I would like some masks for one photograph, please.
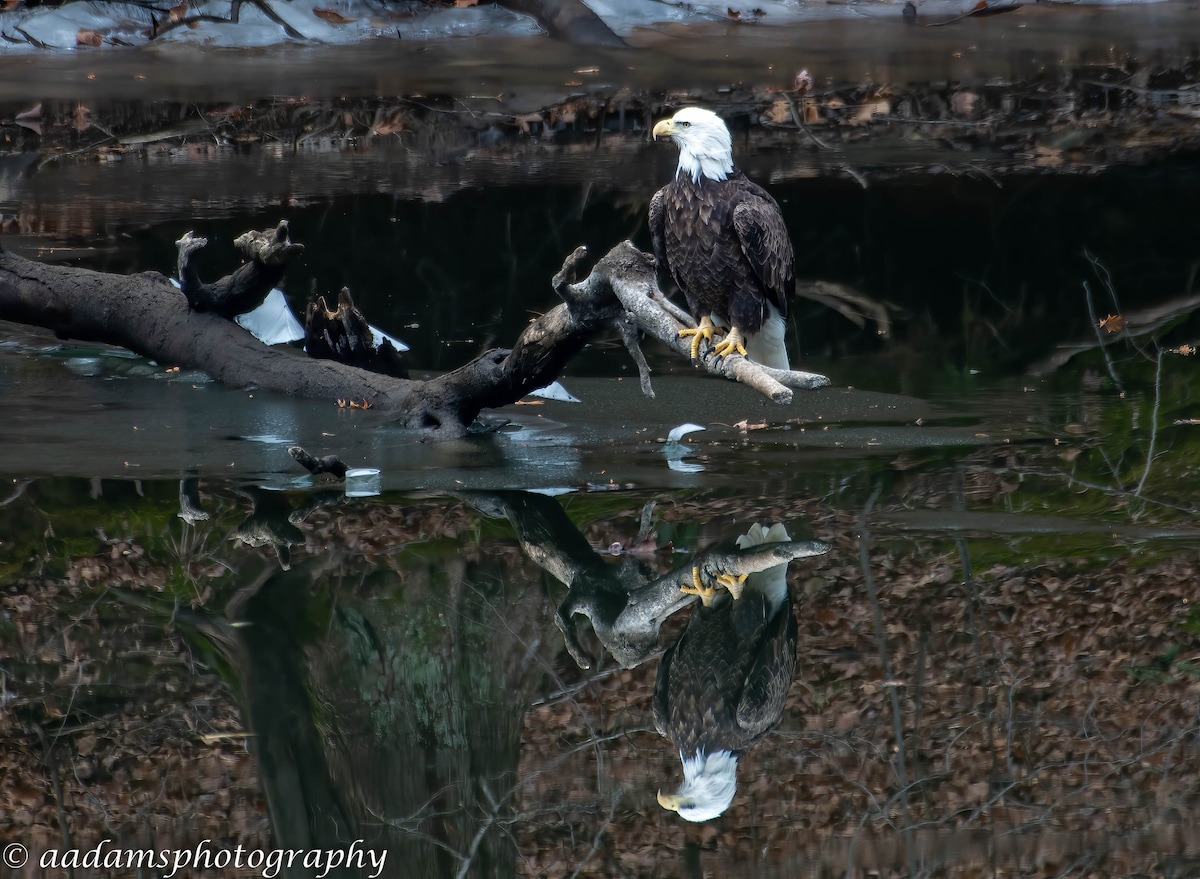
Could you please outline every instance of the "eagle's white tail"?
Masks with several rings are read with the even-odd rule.
[[[746,347],[748,358],[768,367],[786,370],[790,369],[786,346],[786,318],[768,302],[766,319],[760,331],[747,337]]]
[[[766,594],[769,601],[772,616],[784,602],[787,595],[786,570],[788,566],[786,562],[765,570],[748,575],[745,588]],[[765,544],[784,542],[791,540],[790,536],[782,523],[776,523],[768,528],[760,524],[753,525],[746,534],[738,537],[736,541],[739,548],[744,549]]]

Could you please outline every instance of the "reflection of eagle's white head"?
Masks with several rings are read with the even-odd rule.
[[[686,780],[673,796],[659,792],[659,803],[689,821],[705,821],[719,816],[729,807],[735,793],[738,756],[778,724],[794,671],[797,634],[786,578],[786,563],[748,577],[737,600],[723,592],[711,606],[697,606],[683,635],[664,655],[658,671],[654,699],[655,722],[658,730],[678,747]],[[791,540],[781,523],[768,529],[758,524],[736,541],[741,548]]]

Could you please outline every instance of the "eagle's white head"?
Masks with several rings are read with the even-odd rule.
[[[694,182],[703,177],[723,181],[733,171],[732,139],[729,131],[723,120],[711,111],[696,107],[680,109],[673,117],[657,122],[652,133],[654,138],[668,136],[672,138],[681,151],[676,175],[687,174]]]
[[[736,773],[738,757],[728,751],[721,750],[709,755],[698,753],[689,758],[681,755],[685,779],[677,794],[669,795],[659,792],[658,799],[660,805],[679,814],[682,818],[694,822],[703,822],[720,816],[729,807],[736,791]]]

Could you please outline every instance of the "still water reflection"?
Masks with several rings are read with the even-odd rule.
[[[1067,451],[1084,458],[1107,447],[1095,437],[1058,446],[1003,446],[860,461],[807,477],[804,491],[750,496],[732,489],[544,494],[499,490],[348,498],[335,486],[273,492],[216,479],[153,481],[15,480],[3,502],[5,782],[4,836],[42,851],[114,838],[123,846],[340,849],[354,843],[389,854],[382,875],[809,875],[866,874],[1191,875],[1196,841],[1197,667],[1194,598],[1196,535],[1188,520],[1116,486],[1084,490],[1062,472]],[[740,564],[733,542],[753,524],[780,522],[798,539],[750,568],[785,570],[798,621],[798,659],[778,728],[742,757],[737,795],[719,822],[689,826],[657,804],[656,793],[681,781],[678,749],[654,730],[659,644],[674,644],[697,609],[678,584]],[[1059,498],[1080,490],[1089,519],[1039,515],[1058,486]]]

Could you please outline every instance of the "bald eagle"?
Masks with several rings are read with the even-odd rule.
[[[698,328],[681,330],[680,336],[692,336],[691,357],[696,361],[701,337],[711,344],[720,327],[729,327],[728,334],[713,350],[722,357],[736,352],[770,367],[789,369],[784,336],[788,307],[795,290],[793,249],[778,204],[769,193],[733,166],[731,133],[714,112],[690,106],[653,126],[653,137],[671,136],[680,151],[676,177],[653,196],[648,213],[654,253],[660,268],[666,268],[684,293],[690,312],[698,321]]]
[[[658,803],[690,821],[705,821],[719,816],[729,807],[736,790],[736,771],[739,755],[760,740],[779,723],[795,669],[797,634],[784,563],[741,579],[723,575],[717,579],[729,592],[710,587],[684,587],[685,592],[699,591],[703,603],[695,608],[684,634],[664,655],[657,672],[653,709],[657,729],[679,749],[685,782],[673,796],[659,792]],[[739,548],[791,540],[781,523],[768,528],[757,524],[737,540]]]

